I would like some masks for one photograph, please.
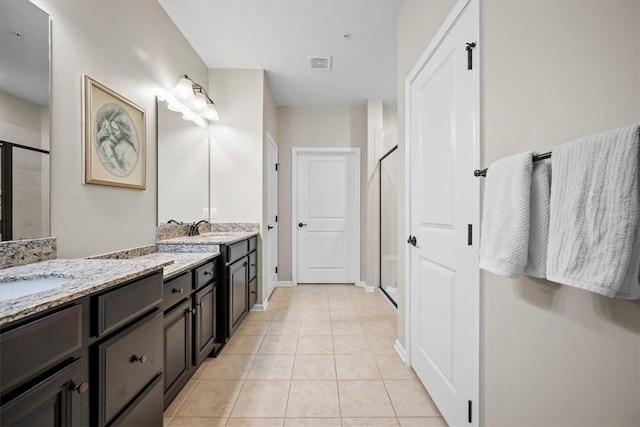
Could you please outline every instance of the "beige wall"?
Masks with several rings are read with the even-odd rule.
[[[51,16],[52,28],[51,179],[51,205],[52,235],[58,236],[58,256],[63,257],[77,257],[146,244],[153,242],[156,211],[156,118],[155,95],[174,87],[181,74],[189,74],[194,80],[205,84],[207,79],[206,66],[157,2],[149,1],[124,2],[102,1],[68,1],[36,0],[35,3]],[[147,189],[143,191],[82,184],[82,120],[81,95],[83,74],[88,75],[131,100],[146,110],[147,166]]]
[[[507,155],[533,149],[546,151],[570,139],[602,130],[640,122],[640,3],[635,0],[541,2],[536,0],[482,2],[482,23],[484,119],[484,164]],[[482,349],[481,358],[482,408],[483,424],[489,426],[640,425],[640,303],[609,299],[587,292],[541,280],[528,279],[509,280],[486,273],[482,277],[481,318]],[[452,2],[419,2],[405,2],[398,18],[399,146],[404,147],[404,78],[448,13]],[[403,199],[399,205],[401,222],[404,217]],[[400,338],[405,339],[401,315]]]
[[[367,111],[365,106],[359,107],[278,107],[278,115],[277,120],[279,155],[279,248],[278,252],[279,262],[279,281],[290,281],[292,277],[292,270],[291,259],[292,255],[291,214],[291,173],[292,147],[361,147],[361,195],[366,195],[364,184],[366,180]],[[366,196],[361,198],[361,236],[364,232],[363,227],[365,223],[362,217],[365,211]],[[365,271],[364,256],[361,256],[361,272]]]
[[[507,155],[533,149],[549,151],[557,144],[591,133],[640,122],[640,2],[633,0],[528,2],[490,1],[483,3],[484,147],[485,165]],[[601,297],[588,292],[539,280],[528,279],[510,280],[484,272],[482,294],[482,362],[484,413],[485,424],[493,426],[539,425],[624,426],[640,425],[640,303]]]
[[[397,134],[398,148],[397,153],[399,170],[404,171],[405,152],[405,81],[408,75],[455,4],[457,0],[432,0],[428,1],[414,0],[405,0],[397,17],[397,91],[398,95],[397,116]],[[405,227],[405,197],[404,193],[405,179],[404,172],[399,172],[398,177],[398,186],[399,190],[398,199],[398,261],[399,265],[398,276],[399,287],[398,302],[399,311],[398,334],[398,340],[404,347],[405,339],[405,328],[403,315],[405,294],[404,293],[405,273],[404,269],[406,244]]]

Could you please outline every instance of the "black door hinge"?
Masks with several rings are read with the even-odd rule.
[[[278,220],[278,216],[275,216],[275,221],[277,224]]]
[[[471,246],[472,246],[473,242],[473,231],[472,224],[468,224],[468,245]]]
[[[468,402],[468,422],[471,423],[472,423],[472,402],[470,399]]]
[[[275,270],[276,275],[278,272],[278,268],[276,265]]]
[[[476,44],[477,43],[474,42],[470,43],[466,43],[467,58],[468,62],[467,68],[468,70],[472,70],[473,66],[473,59],[472,50],[475,46],[476,48]]]
[[[279,163],[276,163],[275,166],[275,170],[278,171],[279,167]]]

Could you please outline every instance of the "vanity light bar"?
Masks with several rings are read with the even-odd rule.
[[[204,119],[211,121],[219,121],[219,115],[215,104],[206,91],[203,86],[195,82],[185,74],[179,81],[174,90],[175,95],[184,102],[188,102],[196,112],[198,112]]]

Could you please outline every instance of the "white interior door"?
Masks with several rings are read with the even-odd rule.
[[[478,21],[477,2],[470,2],[450,24],[450,31],[441,33],[443,38],[416,73],[408,88],[410,188],[410,232],[416,239],[415,246],[409,246],[410,264],[410,352],[411,364],[450,426],[460,426],[478,422],[469,412],[476,395],[478,377],[477,318],[477,291],[479,284],[477,238],[469,242],[468,227],[478,224],[478,187],[472,171],[476,168],[478,103],[479,87],[477,83],[479,59],[476,52],[472,51],[472,70],[468,69],[467,43],[477,43]],[[466,2],[459,2],[459,8]]]
[[[270,134],[267,134],[268,168],[268,219],[267,223],[268,256],[268,264],[269,268],[267,297],[271,295],[278,282],[278,274],[277,270],[278,262],[278,224],[277,220],[278,212],[278,147]]]
[[[347,149],[340,151],[302,151],[294,150],[295,175],[294,212],[294,235],[297,259],[297,283],[358,283],[360,258],[359,227],[360,186],[359,181],[359,151],[355,149]]]

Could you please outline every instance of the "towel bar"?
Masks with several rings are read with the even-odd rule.
[[[534,162],[542,160],[551,158],[552,154],[551,152],[547,152],[542,154],[533,156],[532,162],[533,161]],[[488,168],[484,168],[486,169],[479,170],[475,170],[474,172],[474,176],[477,177],[486,177],[487,171],[488,173]]]

